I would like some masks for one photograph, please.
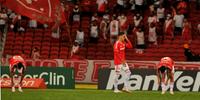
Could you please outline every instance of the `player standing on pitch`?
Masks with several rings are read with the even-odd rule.
[[[160,94],[165,94],[166,90],[166,84],[167,86],[169,79],[170,81],[170,94],[174,94],[173,90],[174,84],[174,61],[169,57],[165,57],[161,58],[161,59],[157,67],[157,74],[158,82],[159,86],[161,83],[162,93]],[[165,76],[167,76],[167,80],[165,80]]]
[[[21,56],[15,55],[17,56],[14,56],[10,59],[9,64],[10,62],[9,69],[10,67],[10,72],[11,82],[12,92],[15,92],[15,87],[17,84],[15,83],[14,82],[15,77],[14,77],[16,69],[18,72],[18,76],[17,76],[19,81],[18,84],[18,90],[21,92],[23,92],[22,89],[22,81],[24,76],[24,72],[26,68],[26,64],[24,60]]]
[[[114,87],[114,92],[117,93],[122,91],[118,90],[118,79],[120,75],[120,72],[123,70],[125,72],[125,76],[126,78],[124,83],[124,87],[123,90],[127,92],[130,92],[128,88],[128,83],[131,73],[129,69],[129,67],[127,63],[126,64],[125,55],[125,48],[132,48],[132,44],[131,43],[127,37],[126,34],[125,34],[122,32],[121,31],[118,35],[118,40],[115,42],[114,47],[114,58],[115,72]]]

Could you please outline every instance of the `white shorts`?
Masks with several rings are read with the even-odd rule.
[[[123,64],[115,65],[115,71],[118,72],[125,71],[129,70],[129,67],[127,63]]]

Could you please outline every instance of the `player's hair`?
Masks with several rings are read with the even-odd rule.
[[[164,73],[166,69],[166,67],[165,66],[161,66],[159,69],[161,73]]]
[[[19,70],[20,69],[24,67],[24,65],[20,62],[17,64]]]
[[[122,32],[119,32],[118,36],[124,35],[126,33]]]

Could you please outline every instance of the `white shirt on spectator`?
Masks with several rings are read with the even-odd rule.
[[[143,31],[141,32],[137,31],[136,33],[137,39],[137,45],[144,45],[145,44],[144,39],[144,32]]]
[[[156,28],[157,27],[150,27],[149,29],[149,33],[148,40],[151,42],[156,42],[157,41]]]
[[[117,0],[117,4],[121,5],[122,7],[124,4],[124,0]]]
[[[77,41],[82,44],[84,41],[84,32],[82,31],[83,32],[77,31],[76,38]]]
[[[165,8],[157,8],[157,18],[159,18],[157,19],[164,18],[164,16]]]
[[[175,15],[174,18],[175,23],[175,27],[179,27],[182,28],[183,26],[184,15]]]
[[[92,24],[91,29],[90,36],[95,38],[98,37],[98,27],[93,25]]]
[[[7,14],[5,13],[0,13],[0,25],[5,25],[6,21],[5,19],[8,18]]]
[[[112,20],[110,23],[110,34],[115,36],[118,35],[119,29],[119,21],[115,20]]]
[[[143,2],[145,1],[141,0],[135,0],[135,4],[138,5],[143,5]]]
[[[37,21],[32,19],[32,20],[29,21],[29,27],[32,28],[37,28]]]

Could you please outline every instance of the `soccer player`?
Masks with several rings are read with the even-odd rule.
[[[26,68],[26,64],[24,60],[21,56],[17,55],[15,56],[13,56],[9,61],[10,65],[9,66],[10,70],[11,82],[12,92],[15,92],[15,86],[18,84],[14,83],[15,76],[14,78],[15,73],[16,69],[18,72],[18,79],[19,81],[18,86],[18,90],[21,92],[23,92],[22,87],[22,82],[24,75],[23,75]]]
[[[161,58],[161,59],[157,67],[157,74],[158,82],[159,86],[161,83],[162,93],[160,94],[165,94],[166,90],[166,84],[167,86],[169,79],[170,81],[170,94],[174,94],[173,90],[174,82],[174,61],[169,57],[165,57]],[[165,80],[165,78],[167,75],[167,80]]]
[[[127,92],[130,92],[128,88],[128,83],[130,76],[131,72],[130,72],[128,64],[126,63],[125,56],[125,48],[132,48],[132,44],[131,43],[127,37],[126,34],[125,34],[122,32],[121,31],[118,35],[118,40],[115,42],[114,47],[114,59],[115,71],[114,86],[114,92],[117,93],[122,91],[118,90],[118,79],[120,75],[120,72],[123,71],[125,72],[125,76],[126,78],[124,83],[124,87],[123,90]]]

